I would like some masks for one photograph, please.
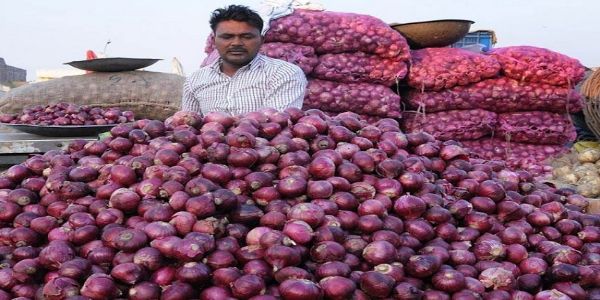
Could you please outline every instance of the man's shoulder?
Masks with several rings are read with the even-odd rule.
[[[294,74],[303,73],[302,69],[296,65],[283,60],[269,57],[261,54],[264,63],[267,68],[277,73],[282,74]]]
[[[198,79],[205,78],[211,71],[211,70],[210,66],[204,66],[200,68],[186,77],[188,81],[193,81]]]

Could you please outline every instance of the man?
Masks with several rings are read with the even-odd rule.
[[[232,5],[226,8],[214,10],[210,20],[210,25],[214,35],[214,43],[220,57],[217,61],[201,68],[186,79],[183,90],[182,110],[198,112],[204,114],[215,111],[225,112],[234,115],[241,114],[269,107],[281,110],[290,107],[301,108],[307,82],[301,69],[295,65],[284,61],[267,57],[258,53],[263,41],[261,34],[263,23],[259,15],[246,6]]]

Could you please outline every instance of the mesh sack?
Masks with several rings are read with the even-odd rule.
[[[534,144],[552,144],[563,145],[567,143],[575,141],[577,136],[575,128],[568,115],[541,111],[533,111],[529,112],[521,112],[500,114],[498,117],[498,126],[495,132],[509,141],[531,143]]]
[[[523,81],[549,84],[556,86],[574,86],[584,78],[585,68],[578,60],[556,52],[543,48],[528,46],[515,46],[494,49],[490,54],[500,62],[504,76]]]
[[[272,43],[265,43],[261,46],[260,53],[261,53],[272,58],[280,59],[296,65],[302,69],[306,75],[312,72],[314,67],[320,62],[316,55],[313,48],[309,46],[306,46],[289,43],[282,43],[274,42]]]
[[[384,117],[400,117],[400,97],[389,88],[382,85],[363,83],[341,83],[316,79],[309,80],[304,101],[303,109],[318,109],[331,112],[341,112],[350,111],[360,114]]]
[[[472,110],[456,110],[425,114],[419,113],[404,113],[404,130],[407,132],[418,132],[423,131],[428,133],[441,140],[469,140],[478,139],[492,133],[497,122],[497,117],[496,113],[479,109]]]
[[[370,16],[361,14],[305,10],[299,9],[290,15],[275,19],[270,22],[270,27],[265,36],[265,42],[285,42],[299,44],[313,47],[318,54],[333,53],[356,52],[358,51],[377,55],[381,57],[394,58],[401,60],[408,60],[410,56],[409,48],[405,38],[380,19]]]
[[[407,67],[405,62],[387,58],[383,58],[361,52],[354,53],[326,54],[319,56],[319,63],[314,69],[311,75],[316,78],[333,81],[348,83],[368,83],[381,84],[390,86],[406,76],[407,72]]]
[[[460,141],[463,145],[470,153],[471,157],[475,158],[479,158],[487,160],[500,160],[505,161],[507,166],[511,169],[516,170],[526,170],[536,175],[542,175],[552,170],[547,163],[548,159],[558,156],[569,151],[569,148],[557,145],[541,145],[512,142],[508,142],[504,140],[496,138],[483,138],[483,139],[468,141]]]
[[[411,51],[411,63],[410,72],[407,78],[409,86],[413,87],[420,90],[432,90],[437,91],[450,88],[459,85],[467,85],[471,83],[478,82],[484,79],[493,77],[499,74],[500,68],[500,64],[492,57],[457,48],[426,48]]]
[[[496,112],[509,112],[542,110],[556,112],[576,112],[582,109],[581,95],[576,91],[568,88],[536,83],[523,83],[516,80],[504,77],[484,80],[467,86],[458,86],[437,92],[423,92],[416,90],[411,90],[407,98],[407,102],[413,109],[423,109],[427,112],[434,112],[459,109],[474,109],[478,108]]]

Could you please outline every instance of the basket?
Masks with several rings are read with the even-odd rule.
[[[585,121],[587,125],[596,137],[596,138],[600,139],[600,70],[597,70],[589,76],[581,86],[581,93],[584,98],[583,112],[585,117]]]
[[[401,33],[406,39],[411,49],[419,49],[431,47],[443,47],[448,46],[458,41],[467,34],[473,21],[468,20],[448,19],[437,20],[399,24],[400,23],[395,23],[389,24],[393,29]]]

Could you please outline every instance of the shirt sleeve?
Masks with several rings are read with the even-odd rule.
[[[305,94],[305,90],[307,85],[307,80],[303,72],[299,67],[292,65],[291,69],[281,68],[286,71],[276,77],[273,83],[273,89],[265,96],[265,106],[277,109],[277,110],[281,111],[289,107],[301,108],[302,107]]]
[[[181,104],[181,110],[184,111],[189,111],[196,112],[201,114],[202,113],[198,101],[195,97],[192,90],[190,80],[190,78],[187,78],[184,83],[183,88]]]

